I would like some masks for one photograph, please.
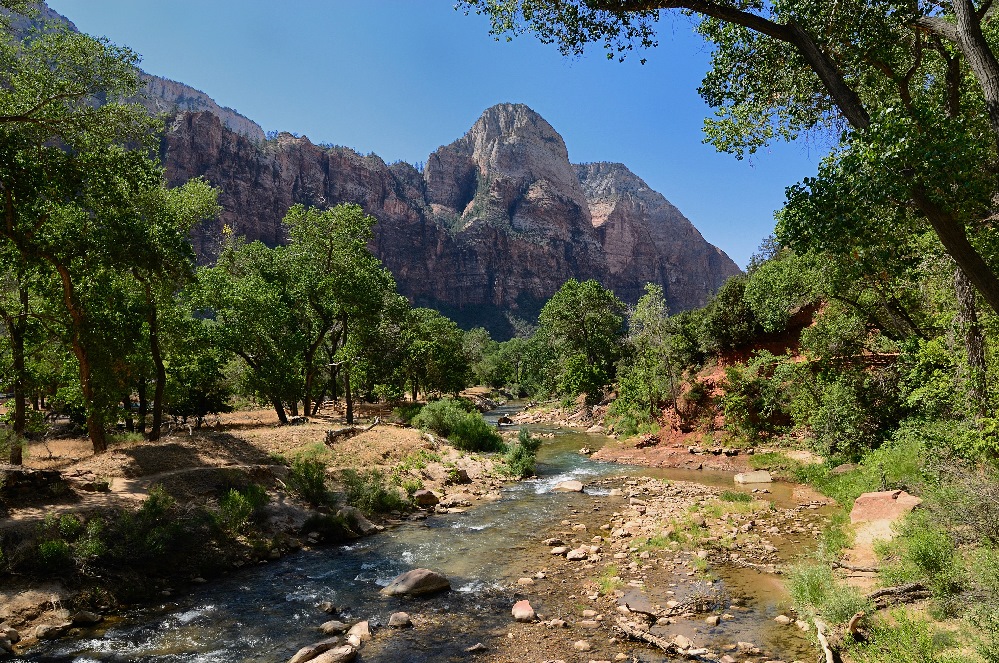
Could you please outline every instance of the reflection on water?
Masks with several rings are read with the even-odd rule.
[[[502,499],[459,514],[446,514],[405,524],[345,547],[303,552],[220,579],[169,605],[131,615],[95,637],[42,644],[20,661],[72,661],[80,663],[115,661],[215,663],[286,661],[300,647],[321,638],[316,627],[328,617],[315,607],[326,600],[338,607],[341,621],[368,619],[376,626],[386,623],[390,613],[402,609],[435,626],[377,638],[363,649],[364,661],[418,662],[465,660],[464,647],[505,634],[512,597],[511,582],[524,573],[523,549],[576,508],[590,508],[593,496],[549,492],[557,482],[577,477],[584,482],[603,476],[639,473],[674,479],[682,478],[732,487],[731,474],[698,472],[684,477],[680,471],[648,470],[594,461],[578,453],[580,447],[600,448],[606,437],[534,427],[537,431],[558,433],[542,445],[537,464],[538,478],[511,485],[502,491]],[[423,599],[383,598],[378,591],[398,574],[415,567],[428,567],[448,575],[456,591]],[[772,619],[773,599],[739,618],[758,631],[760,619]],[[493,419],[520,409],[511,404],[489,414]]]

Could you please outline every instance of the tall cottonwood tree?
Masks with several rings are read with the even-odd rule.
[[[803,132],[846,129],[839,147],[819,176],[792,193],[792,203],[822,187],[846,194],[850,185],[865,184],[863,200],[854,195],[853,212],[859,214],[872,203],[903,210],[920,223],[928,223],[949,254],[993,310],[999,312],[999,279],[985,247],[997,186],[993,172],[999,135],[999,61],[996,56],[997,25],[992,0],[844,0],[829,3],[798,0],[767,2],[728,0],[568,0],[556,3],[539,0],[461,0],[459,7],[489,15],[494,35],[533,33],[546,43],[554,43],[565,54],[579,54],[590,44],[608,49],[608,57],[624,57],[636,48],[656,46],[656,23],[669,9],[696,17],[698,31],[715,45],[711,67],[699,92],[718,112],[706,125],[709,140],[719,148],[743,156],[777,138],[793,139]],[[846,171],[863,177],[836,177],[841,160],[852,160]],[[864,231],[846,225],[833,229],[839,233]],[[835,227],[835,214],[825,216]]]

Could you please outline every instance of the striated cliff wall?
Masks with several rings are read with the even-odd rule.
[[[674,311],[702,305],[726,278],[740,270],[722,251],[711,245],[675,207],[620,163],[570,164],[563,139],[542,117],[524,105],[502,104],[487,109],[466,135],[430,155],[422,174],[406,163],[388,165],[376,156],[362,156],[347,148],[325,148],[286,133],[271,141],[260,141],[227,128],[213,112],[180,113],[163,140],[163,157],[171,184],[201,175],[221,189],[222,217],[196,230],[194,238],[199,257],[208,262],[217,252],[223,223],[252,239],[275,245],[285,240],[280,220],[292,204],[328,205],[354,201],[378,219],[372,249],[396,277],[401,292],[418,304],[437,307],[467,325],[484,324],[500,335],[510,334],[510,315],[531,320],[545,300],[568,278],[597,278],[626,301],[635,302],[648,281],[662,284]]]

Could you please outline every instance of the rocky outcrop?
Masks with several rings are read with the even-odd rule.
[[[501,337],[510,334],[509,316],[533,319],[542,305],[568,278],[597,278],[626,301],[637,302],[647,281],[662,284],[673,311],[701,306],[726,278],[739,270],[721,250],[709,244],[677,209],[621,164],[571,165],[563,139],[544,119],[524,105],[502,104],[487,109],[466,135],[430,155],[422,174],[407,163],[386,164],[374,155],[363,156],[347,148],[317,146],[306,138],[285,133],[262,143],[227,128],[216,113],[179,113],[163,141],[163,156],[172,185],[200,175],[221,189],[222,216],[194,231],[195,248],[205,262],[217,253],[223,224],[241,234],[273,246],[286,240],[280,219],[292,204],[327,205],[354,201],[378,220],[371,248],[393,273],[401,291],[416,304],[438,308],[466,325],[483,324]]]
[[[141,104],[153,114],[165,113],[174,114],[181,112],[208,112],[219,118],[223,125],[230,130],[258,142],[265,140],[265,133],[259,125],[231,108],[221,106],[208,95],[190,86],[161,77],[145,73],[140,71],[141,78],[146,84],[141,94],[129,100]],[[30,17],[14,15],[11,21],[12,32],[20,38],[24,38],[33,29],[45,29],[46,25],[64,25],[74,32],[78,31],[72,21],[42,3],[37,8],[37,15]],[[0,14],[10,17],[9,12],[0,8]]]

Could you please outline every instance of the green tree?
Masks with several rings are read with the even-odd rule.
[[[570,278],[550,299],[541,310],[537,337],[551,352],[548,358],[550,368],[557,377],[557,388],[563,393],[569,395],[585,393],[592,399],[614,378],[614,365],[620,353],[620,341],[624,332],[623,326],[625,305],[611,292],[592,279],[582,282]]]
[[[463,346],[464,334],[456,323],[432,309],[416,308],[410,310],[405,330],[406,350],[405,368],[411,388],[412,397],[415,401],[421,391],[429,395],[433,392],[457,394],[468,385],[471,378],[471,368]]]

